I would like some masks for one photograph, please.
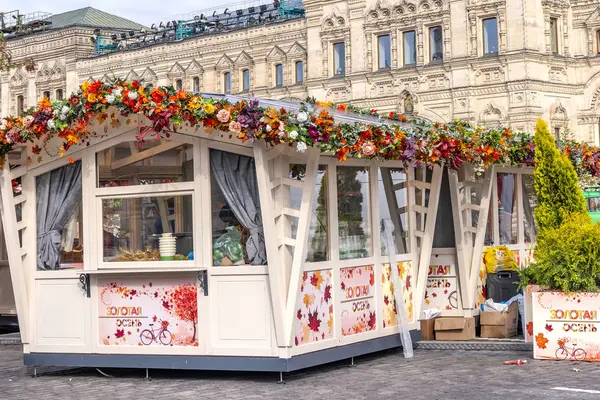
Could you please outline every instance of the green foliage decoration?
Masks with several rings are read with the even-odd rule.
[[[578,213],[566,216],[562,224],[557,227],[549,227],[542,236],[538,238],[535,250],[535,263],[520,271],[521,287],[530,284],[535,284],[547,289],[565,292],[597,292],[600,288],[600,225],[592,224],[586,216]]]
[[[543,236],[546,230],[558,227],[570,214],[582,214],[587,216],[587,211],[585,199],[579,187],[577,173],[568,158],[557,149],[554,138],[550,135],[547,124],[540,118],[537,123],[534,139],[535,147],[535,158],[534,185],[537,198],[537,205],[534,212],[536,224],[539,234]]]

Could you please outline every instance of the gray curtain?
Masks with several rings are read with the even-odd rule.
[[[211,149],[210,160],[215,179],[234,215],[243,226],[249,230],[249,237],[246,243],[246,250],[251,265],[265,265],[267,261],[263,228],[261,216],[254,158],[217,150]]]
[[[36,183],[37,198],[36,203],[37,216],[38,252],[37,266],[38,270],[54,270],[60,268],[60,255],[62,234],[75,211],[76,213],[82,200],[82,174],[81,161],[74,163],[52,171],[38,177]]]

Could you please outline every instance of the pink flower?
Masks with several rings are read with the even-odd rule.
[[[371,156],[375,155],[376,151],[376,146],[370,141],[368,141],[363,144],[361,148],[363,155],[367,156]]]
[[[221,109],[217,114],[217,118],[221,123],[225,123],[229,121],[230,117],[230,113],[229,111],[225,109]]]
[[[241,132],[242,127],[241,124],[235,121],[231,121],[229,125],[229,129],[231,132],[236,134]]]
[[[23,118],[23,123],[25,127],[25,128],[29,128],[34,121],[34,117],[30,115],[27,116]]]

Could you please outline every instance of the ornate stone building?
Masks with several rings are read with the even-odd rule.
[[[65,95],[87,79],[107,79],[113,77],[141,78],[155,85],[171,84],[188,90],[239,93],[260,97],[302,99],[312,95],[318,99],[349,103],[385,111],[407,112],[435,121],[446,121],[459,118],[487,125],[506,125],[518,130],[532,131],[537,117],[543,116],[556,134],[567,126],[579,140],[599,144],[600,70],[600,0],[303,0],[304,13],[288,15],[277,9],[283,2],[275,2],[275,14],[241,28],[207,31],[161,40],[155,36],[163,30],[146,28],[125,19],[114,17],[90,8],[53,16],[53,23],[47,29],[9,38],[9,47],[16,59],[35,57],[37,71],[31,74],[20,68],[1,75],[0,114],[16,114],[20,108],[31,106],[45,94],[53,98]],[[104,39],[113,35],[116,48],[101,52],[91,39],[94,34]],[[179,32],[174,22],[173,32]],[[204,21],[202,14],[196,21]]]

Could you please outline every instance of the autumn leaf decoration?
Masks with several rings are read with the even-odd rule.
[[[553,326],[551,324],[547,324],[546,323],[545,328],[548,332],[552,332],[553,330]]]
[[[546,349],[546,345],[549,341],[542,333],[538,333],[538,334],[535,339],[537,347],[541,349]]]
[[[318,310],[316,309],[314,310],[316,311],[312,312],[309,311],[308,316],[308,320],[310,329],[315,332],[318,332],[320,327],[321,322],[319,318],[318,317]]]

